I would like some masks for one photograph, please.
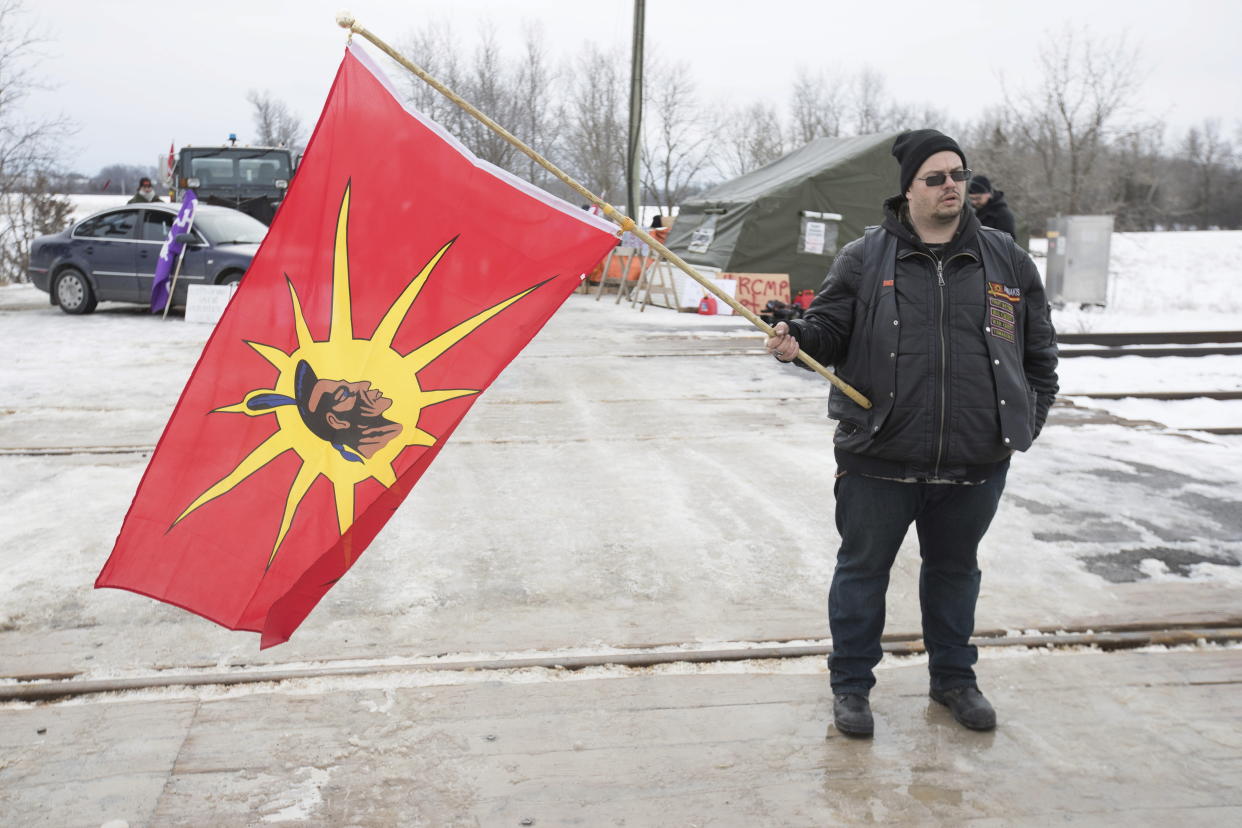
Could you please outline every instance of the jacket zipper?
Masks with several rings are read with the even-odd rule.
[[[936,383],[939,399],[939,422],[937,432],[937,443],[934,464],[933,476],[938,478],[940,461],[943,451],[944,435],[946,419],[946,360],[947,362],[944,323],[945,308],[944,293],[943,263],[937,256],[917,251],[913,255],[925,257],[935,264],[937,279],[937,330],[939,345],[939,362],[937,370]]]
[[[936,262],[938,290],[940,301],[938,327],[938,333],[940,344],[940,363],[939,372],[940,394],[940,411],[937,447],[933,473],[934,477],[938,478],[947,432],[947,351],[945,318],[947,310],[944,289],[946,285],[943,274],[944,262],[937,258]],[[964,253],[959,253],[949,258],[949,262],[960,256],[972,257]]]
[[[934,462],[933,476],[938,478],[947,429],[947,351],[945,318],[946,306],[944,291],[946,284],[943,273],[945,262],[930,254],[916,251],[913,255],[923,256],[934,262],[936,268],[938,304],[937,334],[940,347],[939,363],[937,371],[937,384],[939,392],[939,423],[937,431],[937,444]],[[969,259],[973,258],[969,253],[958,252],[946,260],[950,262],[960,256]]]
[[[937,281],[937,288],[939,296],[938,333],[940,348],[940,355],[938,375],[938,383],[940,387],[940,406],[937,447],[934,465],[933,476],[939,479],[939,470],[944,445],[946,421],[947,377],[947,351],[944,326],[945,312],[945,301],[944,292],[945,282],[943,276],[943,261],[937,257],[936,261]]]

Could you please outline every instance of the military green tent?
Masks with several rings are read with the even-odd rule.
[[[820,138],[759,169],[722,184],[682,204],[666,245],[688,262],[742,273],[789,273],[793,295],[803,289],[818,290],[839,248],[862,234],[865,227],[882,221],[882,202],[899,189],[899,167],[889,152],[897,132],[842,138]]]

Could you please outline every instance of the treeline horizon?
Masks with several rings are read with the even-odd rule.
[[[1034,79],[1020,86],[998,78],[1002,103],[969,120],[952,119],[933,105],[898,101],[888,92],[886,75],[870,66],[847,70],[803,66],[783,88],[760,101],[708,101],[696,86],[689,63],[647,51],[641,156],[643,203],[672,214],[680,203],[716,185],[759,168],[817,139],[936,127],[959,140],[973,169],[1004,191],[1022,226],[1038,236],[1052,215],[1113,214],[1117,230],[1242,228],[1242,124],[1208,119],[1178,135],[1169,135],[1163,121],[1140,108],[1145,58],[1124,36],[1103,37],[1068,27],[1043,33]],[[627,51],[586,45],[569,57],[553,57],[537,23],[528,27],[521,41],[502,46],[491,28],[481,28],[467,44],[444,22],[431,22],[407,35],[398,45],[432,74],[602,198],[624,206],[630,60]],[[10,214],[0,228],[0,269],[10,278],[23,278],[25,249],[33,235],[58,229],[67,209],[63,194],[133,193],[141,176],[157,179],[155,165],[109,164],[93,175],[69,170],[67,140],[77,125],[64,116],[40,121],[22,117],[20,102],[36,89],[33,72],[41,42],[24,18],[23,0],[0,0],[0,173],[0,202]],[[395,63],[389,68],[407,102],[444,126],[478,156],[576,204],[582,198],[504,140]],[[273,92],[252,90],[245,95],[253,108],[255,145],[302,147],[307,133],[300,118]]]
[[[1136,104],[1142,87],[1142,54],[1122,37],[1102,38],[1065,28],[1044,38],[1037,81],[1017,88],[999,80],[1005,102],[972,120],[953,119],[934,107],[894,100],[882,72],[868,66],[848,73],[800,68],[783,92],[765,101],[724,105],[701,98],[687,64],[650,53],[646,62],[642,170],[643,202],[670,213],[681,202],[723,182],[763,166],[816,139],[935,127],[957,138],[977,174],[986,174],[1030,230],[1039,234],[1049,217],[1061,214],[1112,214],[1118,230],[1242,228],[1242,124],[1235,124],[1232,139],[1219,120],[1207,120],[1170,140],[1160,120],[1143,114]],[[627,54],[590,47],[563,61],[553,59],[538,27],[529,27],[520,46],[507,52],[488,28],[478,32],[473,46],[464,46],[450,26],[431,22],[402,40],[403,51],[417,56],[427,70],[602,197],[618,205],[623,201],[629,86]],[[407,101],[448,129],[478,156],[573,202],[581,198],[536,164],[421,81],[393,65]],[[271,92],[250,91],[246,97],[254,107],[256,145],[300,146],[306,132],[301,121]],[[49,173],[48,179],[65,193],[129,193],[140,176],[155,177],[155,166],[112,164],[93,175]]]

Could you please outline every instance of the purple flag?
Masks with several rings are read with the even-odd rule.
[[[151,296],[151,313],[162,312],[169,300],[170,290],[170,282],[176,260],[184,246],[175,240],[179,234],[190,232],[197,203],[197,198],[193,190],[186,189],[179,212],[171,227],[161,250],[154,277]]]

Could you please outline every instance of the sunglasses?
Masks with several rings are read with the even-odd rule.
[[[972,176],[973,171],[969,169],[959,169],[946,174],[942,172],[932,174],[922,178],[916,179],[922,181],[929,187],[937,187],[943,185],[948,177],[959,183],[967,180]]]

